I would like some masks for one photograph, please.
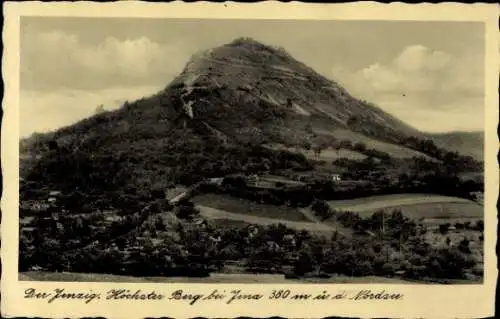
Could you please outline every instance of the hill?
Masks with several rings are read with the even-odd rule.
[[[452,151],[458,152],[462,154],[472,156],[477,160],[482,161],[484,157],[484,132],[451,132],[445,133],[429,134],[429,137],[433,139],[437,146],[448,149]]]
[[[247,38],[242,38],[222,46],[194,55],[181,73],[163,90],[152,96],[126,103],[118,110],[99,114],[49,134],[39,134],[21,142],[21,179],[21,197],[29,189],[56,189],[119,197],[125,195],[149,196],[151,189],[165,189],[177,184],[190,185],[208,177],[218,177],[237,172],[273,171],[287,169],[301,171],[314,169],[315,162],[301,154],[287,149],[274,149],[263,146],[270,144],[311,148],[335,145],[364,153],[371,152],[368,156],[400,157],[404,154],[420,155],[442,160],[447,153],[422,133],[367,102],[356,99],[336,83],[320,75],[279,48],[275,48]],[[362,143],[367,140],[380,142],[370,144],[373,150]],[[343,139],[347,132],[350,137],[346,146]]]

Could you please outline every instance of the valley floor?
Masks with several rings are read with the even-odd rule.
[[[412,281],[395,278],[390,278],[375,276],[356,277],[342,276],[334,276],[325,279],[319,278],[285,279],[284,275],[276,274],[254,274],[214,273],[205,278],[187,277],[138,277],[103,274],[70,273],[68,272],[41,272],[31,271],[29,272],[19,273],[19,281],[40,281],[73,282],[111,282],[134,283],[225,283],[229,284],[240,283],[309,283],[328,284],[332,283],[383,284],[440,284],[436,283],[423,281]],[[441,283],[444,284],[480,284],[480,281],[460,280],[450,280]]]

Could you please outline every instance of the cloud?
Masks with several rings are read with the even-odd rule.
[[[427,47],[420,45],[414,45],[406,48],[401,52],[399,56],[394,59],[394,65],[401,70],[405,71],[414,72],[425,70],[435,71],[443,68],[450,62],[451,56],[445,52],[439,51],[430,51]]]
[[[160,83],[166,86],[176,74],[180,72],[192,52],[181,43],[157,43],[146,37],[120,40],[114,37],[108,37],[97,43],[85,42],[77,36],[60,31],[53,31],[44,33],[29,33],[23,38],[21,50],[21,82],[22,88],[48,88],[67,87],[87,89],[91,89],[114,86],[126,86],[156,84]]]
[[[421,130],[434,131],[441,131],[461,129],[466,130],[477,130],[483,127],[484,92],[482,56],[471,52],[466,52],[460,55],[454,55],[444,51],[434,50],[421,45],[413,45],[405,48],[390,61],[384,64],[377,62],[359,69],[352,70],[337,66],[332,67],[334,78],[354,95],[378,104],[382,108]]]
[[[22,90],[20,96],[20,119],[20,137],[26,137],[35,132],[47,132],[65,126],[70,125],[80,120],[95,114],[96,109],[101,103],[105,110],[113,110],[118,108],[126,101],[133,101],[145,96],[149,96],[159,91],[162,87],[152,86],[144,86],[146,87],[126,88],[116,88],[91,91],[86,90],[64,89],[51,91],[39,90]]]

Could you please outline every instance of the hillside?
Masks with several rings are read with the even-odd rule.
[[[342,142],[344,136],[349,136],[348,146],[340,147],[356,149],[355,142],[372,141],[368,147],[387,157],[431,156],[441,160],[445,152],[437,147],[420,132],[369,103],[356,99],[336,83],[323,77],[279,48],[274,48],[243,37],[225,45],[194,55],[179,75],[163,90],[152,96],[125,104],[118,110],[99,114],[49,134],[40,134],[21,142],[21,177],[27,182],[21,186],[21,194],[28,188],[51,188],[92,193],[115,191],[131,194],[147,195],[152,188],[164,189],[179,184],[190,185],[208,177],[219,177],[230,173],[269,171],[282,169],[313,170],[315,162],[296,152],[266,148],[264,144],[282,144],[289,148],[323,146]]]
[[[482,161],[484,157],[484,132],[451,132],[449,133],[443,133],[429,134],[429,137],[433,139],[437,146],[461,153],[461,154],[468,155],[473,157],[477,160]]]

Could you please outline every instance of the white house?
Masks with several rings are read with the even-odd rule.
[[[336,182],[341,181],[341,177],[340,174],[332,174],[332,181]]]
[[[255,175],[250,175],[247,179],[248,184],[252,185],[256,185],[259,181],[259,176],[254,174]]]

